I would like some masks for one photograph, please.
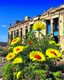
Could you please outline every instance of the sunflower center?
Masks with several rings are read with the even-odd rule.
[[[16,51],[19,51],[20,49],[21,48],[17,48]]]
[[[13,56],[11,55],[8,57],[11,58]]]
[[[14,39],[13,42],[16,42],[16,39]]]
[[[57,55],[56,54],[54,51],[51,51],[51,54]]]
[[[40,55],[36,55],[35,58],[40,59],[41,59],[41,56]]]

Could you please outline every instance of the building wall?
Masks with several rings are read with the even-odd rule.
[[[52,35],[54,31],[54,25],[55,27],[54,20],[54,19],[58,18],[58,23],[59,29],[58,30],[59,34],[58,35],[60,44],[61,44],[62,49],[64,49],[64,45],[63,47],[64,41],[64,5],[62,5],[56,8],[51,8],[43,13],[42,15],[37,16],[33,18],[28,18],[30,17],[26,16],[24,21],[19,21],[21,22],[15,23],[12,27],[11,25],[9,29],[8,30],[8,35],[9,33],[8,38],[9,44],[11,41],[11,31],[13,34],[13,39],[14,37],[14,30],[16,34],[17,32],[17,28],[19,32],[19,36],[21,37],[20,31],[21,33],[21,27],[22,29],[22,36],[26,34],[26,28],[28,31],[29,32],[32,26],[29,25],[31,25],[38,21],[43,21],[43,19],[49,20],[50,21],[51,31]],[[46,29],[41,32],[45,35],[46,35]],[[37,37],[38,37],[38,33],[37,30],[35,34],[36,36]],[[47,24],[46,22],[45,24]]]

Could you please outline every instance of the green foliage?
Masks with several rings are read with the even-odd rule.
[[[2,47],[1,49],[0,47],[0,51],[3,51]]]
[[[62,80],[61,77],[61,72],[59,71],[55,72],[52,74],[54,75],[56,80]]]
[[[13,64],[12,66],[9,62],[9,64],[5,64],[7,65],[3,68],[3,78],[6,78],[6,80],[13,80]]]
[[[60,71],[56,71],[58,72],[53,73],[55,77],[60,77],[61,74]]]
[[[1,50],[3,51],[0,51],[0,56],[1,56],[5,57],[8,53],[9,52],[5,50]]]
[[[64,54],[64,49],[62,52],[63,56]]]
[[[27,33],[27,37],[28,37],[27,39],[25,35],[24,38],[24,39],[17,44],[16,44],[12,46],[10,46],[10,50],[9,48],[8,52],[13,52],[14,47],[18,46],[19,45],[27,46],[22,52],[18,52],[20,53],[16,55],[14,59],[10,60],[11,63],[6,65],[3,70],[3,77],[7,79],[8,80],[16,80],[17,77],[16,76],[18,71],[22,71],[22,73],[20,77],[21,77],[21,80],[26,79],[32,78],[30,79],[33,80],[34,79],[39,80],[37,79],[42,80],[46,80],[48,77],[48,79],[53,77],[50,77],[50,73],[51,74],[56,78],[58,78],[58,80],[59,80],[59,73],[58,73],[56,69],[57,65],[56,67],[56,61],[58,61],[54,58],[50,59],[45,55],[45,53],[48,48],[52,48],[57,50],[60,51],[60,46],[55,45],[58,44],[56,42],[51,44],[50,45],[49,41],[54,40],[51,36],[52,35],[47,35],[45,36],[41,33],[39,31],[39,34],[42,35],[42,39],[40,39],[40,35],[38,38],[35,37],[35,32],[33,32],[29,33],[31,32]],[[38,51],[42,52],[45,56],[46,57],[46,61],[43,62],[33,61],[29,59],[29,53],[32,51]],[[12,62],[16,57],[22,57],[23,61],[22,63],[17,64],[13,65]],[[54,68],[55,71],[51,70]],[[52,72],[57,72],[57,73],[52,74],[54,73]],[[15,67],[15,71],[14,69]]]

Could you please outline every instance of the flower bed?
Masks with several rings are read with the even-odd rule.
[[[46,79],[51,80],[62,80],[61,74],[62,76],[62,71],[64,70],[64,66],[63,64],[61,65],[58,64],[57,66],[57,61],[62,58],[62,53],[60,51],[60,44],[55,42],[53,38],[52,39],[51,35],[46,35],[45,37],[42,33],[42,30],[46,28],[44,22],[43,23],[39,21],[39,22],[34,23],[32,32],[28,32],[26,36],[23,37],[23,39],[21,39],[18,37],[17,37],[13,39],[9,48],[8,51],[9,52],[7,56],[6,57],[7,60],[11,62],[10,63],[6,65],[3,69],[3,77],[7,79],[8,80],[48,80]],[[36,38],[35,33],[35,31],[38,31],[38,38]],[[41,34],[42,38],[40,36]],[[27,36],[28,38],[25,37]]]

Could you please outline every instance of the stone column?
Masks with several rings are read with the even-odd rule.
[[[59,35],[62,36],[64,35],[64,15],[62,14],[60,14],[59,17]]]
[[[51,34],[53,34],[53,19],[51,19],[50,22],[51,30]]]
[[[13,29],[11,32],[11,42],[13,39]]]
[[[17,29],[15,29],[15,36],[17,36]]]
[[[64,14],[60,14],[59,17],[59,30],[60,42],[62,50],[64,50]]]
[[[13,32],[13,40],[15,35],[14,34],[15,29]]]
[[[30,32],[30,25],[28,25],[28,32]]]
[[[8,43],[10,46],[11,40],[11,32],[9,30],[8,35]]]
[[[23,27],[23,32],[22,30],[23,37],[25,35],[25,31],[26,27],[24,25]]]

